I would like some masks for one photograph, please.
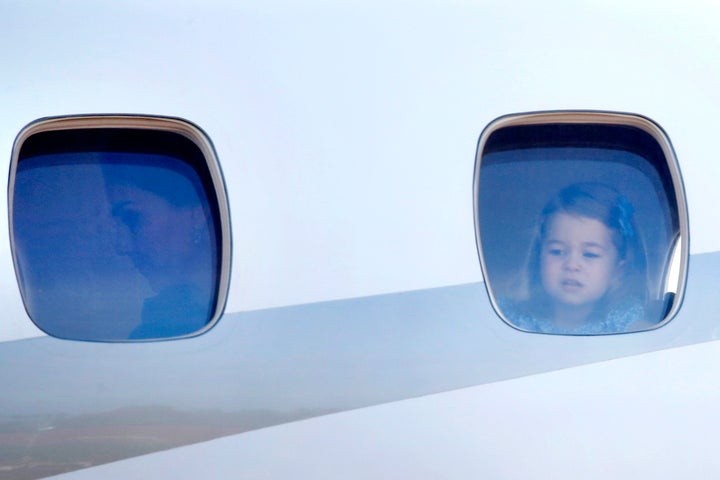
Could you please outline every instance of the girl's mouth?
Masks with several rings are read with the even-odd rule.
[[[561,281],[561,285],[564,289],[575,290],[581,288],[583,285],[580,281],[573,279],[564,279]]]

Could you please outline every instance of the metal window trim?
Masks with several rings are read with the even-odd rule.
[[[582,110],[554,110],[511,114],[500,116],[489,123],[480,134],[476,150],[473,180],[473,210],[476,247],[480,263],[483,281],[490,302],[494,310],[506,324],[518,330],[525,331],[515,325],[505,317],[498,305],[489,283],[486,263],[482,247],[479,216],[479,185],[482,157],[487,141],[494,132],[507,127],[555,124],[614,125],[634,127],[650,135],[658,144],[664,156],[676,197],[680,240],[679,273],[676,296],[672,307],[663,320],[652,327],[641,331],[658,329],[670,322],[678,313],[684,300],[688,269],[690,245],[689,220],[686,195],[678,160],[669,137],[661,126],[649,118],[639,114],[610,111]]]

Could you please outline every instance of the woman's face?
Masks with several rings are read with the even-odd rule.
[[[544,289],[554,302],[556,308],[571,307],[591,307],[606,294],[618,274],[619,266],[618,252],[612,241],[612,232],[601,222],[592,218],[564,213],[557,213],[551,218],[541,249],[541,278]]]
[[[173,205],[161,196],[129,185],[113,185],[108,191],[112,209],[112,214],[116,221],[116,250],[118,254],[127,255],[141,274],[147,278],[153,290],[159,291],[168,286],[185,280],[196,263],[196,258],[203,248],[198,246],[200,235],[207,235],[207,227],[201,206],[180,207]]]

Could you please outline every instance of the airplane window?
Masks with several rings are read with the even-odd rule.
[[[506,322],[521,330],[539,333],[582,335],[624,333],[657,328],[675,315],[682,298],[687,262],[687,219],[681,178],[669,141],[658,126],[644,117],[596,112],[552,112],[501,117],[486,128],[479,141],[474,189],[476,234],[485,281],[494,307]]]
[[[124,341],[176,338],[200,333],[211,327],[223,306],[227,272],[226,219],[212,169],[199,145],[182,134],[148,128],[68,128],[68,122],[88,122],[87,118],[65,119],[62,128],[41,122],[19,137],[11,171],[11,221],[13,252],[23,300],[31,319],[48,334],[67,339],[102,341]],[[113,119],[98,117],[97,124],[102,125]]]

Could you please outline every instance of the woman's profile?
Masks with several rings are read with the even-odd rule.
[[[146,278],[155,295],[145,299],[142,309],[140,324],[130,333],[129,338],[139,339],[166,338],[194,333],[202,329],[210,320],[214,306],[217,273],[215,235],[208,204],[194,172],[179,163],[160,160],[154,166],[113,163],[104,166],[106,189],[116,227],[115,249],[117,254],[129,257],[137,271]]]

